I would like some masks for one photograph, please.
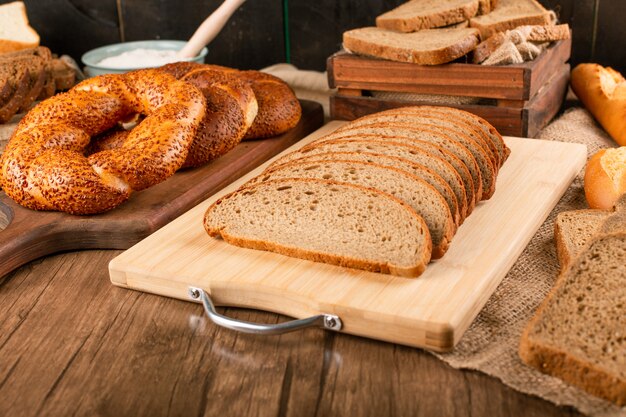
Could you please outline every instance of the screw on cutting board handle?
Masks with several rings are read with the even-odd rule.
[[[270,335],[286,333],[310,327],[318,327],[330,330],[339,331],[342,327],[341,319],[337,315],[323,314],[314,316],[307,318],[276,324],[261,324],[229,318],[220,314],[216,311],[212,301],[207,293],[202,289],[195,287],[189,287],[188,292],[191,299],[201,301],[208,316],[214,323],[220,326],[241,332],[246,333]]]

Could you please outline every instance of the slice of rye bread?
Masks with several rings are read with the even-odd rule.
[[[30,79],[29,84],[29,90],[19,107],[18,112],[23,112],[29,109],[43,89],[47,78],[46,68],[46,64],[44,60],[37,56],[17,58],[14,61],[13,65],[23,66],[28,70]]]
[[[586,210],[575,210],[562,212],[558,214],[555,222],[555,240],[557,252],[557,257],[561,268],[567,267],[576,256],[581,251],[600,228],[603,223],[611,213],[610,211],[588,209]]]
[[[557,257],[562,268],[567,267],[571,262],[582,250],[591,239],[598,233],[607,233],[626,232],[626,193],[617,202],[613,210],[601,210],[593,209],[565,211],[558,214],[555,223],[555,239],[557,251]]]
[[[478,0],[411,0],[381,15],[376,18],[376,26],[381,28],[399,32],[413,32],[425,29],[438,28],[454,24],[468,20],[478,12],[479,4]]]
[[[484,61],[505,42],[509,39],[508,38],[505,32],[497,32],[479,44],[472,52],[472,63],[476,64],[480,64]]]
[[[624,311],[626,304],[626,232],[611,234],[600,234],[596,236],[570,266],[562,272],[553,288],[526,327],[520,340],[519,355],[524,362],[542,372],[559,378],[592,394],[609,400],[621,406],[626,405],[626,315]]]
[[[550,42],[560,40],[569,39],[571,36],[570,29],[568,24],[554,25],[551,24],[547,25],[526,25],[515,28],[516,31],[526,34],[525,40],[532,42]]]
[[[238,190],[220,199],[208,208],[204,218],[204,226],[210,236],[220,236],[230,244],[248,248],[271,251],[285,255],[314,261],[408,277],[416,277],[422,273],[430,259],[431,242],[427,226],[422,218],[403,202],[380,191],[343,183],[312,179],[282,179],[274,181],[262,182]]]
[[[459,214],[461,222],[467,217],[469,202],[464,183],[461,177],[452,165],[434,154],[413,146],[396,143],[385,143],[380,141],[362,140],[347,140],[329,141],[304,147],[285,156],[275,161],[268,169],[295,159],[314,156],[320,154],[352,152],[381,154],[400,158],[414,164],[424,166],[433,171],[446,182],[452,191],[459,208]]]
[[[17,112],[23,102],[29,91],[30,81],[30,76],[29,71],[25,68],[11,65],[10,75],[9,79],[12,87],[12,92],[9,98],[0,108],[0,124],[8,122]]]
[[[489,157],[496,172],[500,169],[500,161],[499,154],[495,146],[482,128],[477,125],[475,121],[469,118],[465,118],[454,109],[448,107],[430,106],[408,106],[392,109],[380,112],[373,115],[363,117],[357,120],[365,120],[369,117],[374,118],[395,115],[404,115],[425,117],[429,117],[438,124],[457,129],[462,133],[467,135],[477,143],[485,152]]]
[[[471,212],[482,196],[482,183],[479,169],[471,153],[461,145],[457,147],[457,153],[464,156],[465,161],[455,154],[431,141],[419,140],[420,135],[425,135],[423,130],[396,128],[383,125],[373,125],[365,128],[356,128],[352,131],[336,134],[332,133],[310,143],[306,148],[325,142],[361,140],[365,140],[391,144],[408,146],[421,149],[442,159],[451,164],[460,176],[464,184],[468,203],[468,214]],[[437,137],[438,133],[432,132]],[[470,164],[471,170],[466,163]]]
[[[367,151],[356,152],[354,151],[341,151],[333,150],[329,152],[324,152],[306,155],[296,159],[297,163],[306,163],[331,160],[354,161],[368,162],[387,167],[397,168],[413,175],[423,180],[436,189],[444,198],[453,217],[455,226],[459,226],[465,218],[461,218],[459,204],[453,191],[443,178],[434,171],[425,166],[403,158]],[[279,170],[282,165],[276,165],[271,168]]]
[[[409,204],[419,215],[423,217],[428,227],[433,244],[432,255],[434,259],[440,258],[447,250],[456,228],[453,217],[445,200],[437,190],[426,182],[405,171],[371,163],[355,161],[330,160],[321,162],[306,162],[294,161],[262,174],[249,182],[256,183],[282,178],[316,178],[348,183],[376,189],[392,195]]]
[[[495,33],[513,29],[519,26],[526,25],[547,25],[553,23],[554,15],[534,0],[500,0],[497,8],[487,15],[477,16],[470,19],[470,26],[479,29],[482,39],[487,39]]]
[[[441,106],[410,106],[412,107],[401,108],[409,112],[426,111],[443,114],[447,116],[456,117],[474,126],[476,130],[482,133],[482,137],[488,144],[493,145],[489,147],[496,152],[498,157],[499,167],[504,163],[510,154],[510,150],[506,145],[496,128],[484,119],[472,113],[462,110],[454,108]]]
[[[479,6],[478,10],[477,15],[482,15],[487,14],[491,12],[497,7],[498,1],[499,0],[479,0]]]
[[[480,171],[483,192],[481,199],[485,200],[491,197],[495,191],[495,181],[496,171],[489,155],[480,144],[466,134],[466,127],[445,119],[439,119],[429,116],[405,114],[387,114],[374,117],[366,116],[352,122],[350,127],[346,126],[341,128],[337,132],[348,132],[355,128],[381,124],[395,127],[414,128],[424,131],[423,135],[418,139],[436,141],[437,145],[444,147],[454,153],[453,148],[457,148],[459,143],[473,155]],[[455,141],[450,146],[443,145],[448,141]],[[432,132],[439,133],[433,136]]]
[[[479,42],[479,32],[471,28],[427,29],[412,33],[400,33],[375,27],[366,27],[343,32],[343,44],[346,49],[354,53],[402,62],[415,63],[421,65],[437,65],[450,62],[466,54],[475,48]]]

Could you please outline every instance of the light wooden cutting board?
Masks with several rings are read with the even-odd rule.
[[[233,190],[264,169],[263,165],[216,194],[111,261],[109,268],[112,282],[119,286],[187,300],[187,287],[192,286],[204,288],[218,305],[239,306],[272,311],[300,318],[320,313],[337,314],[343,322],[342,332],[439,351],[452,349],[521,253],[586,161],[586,148],[582,145],[508,137],[504,139],[511,150],[511,155],[500,171],[496,192],[490,200],[480,203],[459,229],[446,255],[430,265],[421,277],[412,279],[348,269],[230,245],[221,240],[210,238],[203,229],[202,220],[206,208],[219,197]],[[295,149],[337,128],[343,122],[332,122],[289,149]]]

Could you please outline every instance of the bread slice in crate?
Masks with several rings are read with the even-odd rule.
[[[480,43],[479,31],[472,28],[426,29],[411,33],[401,33],[376,27],[365,27],[344,32],[343,37],[344,48],[358,54],[402,62],[413,63],[423,65],[437,65],[450,62],[466,54],[475,48]]]
[[[381,15],[376,18],[376,26],[380,28],[401,32],[413,32],[425,29],[438,28],[455,24],[468,20],[477,14],[479,7],[479,0],[413,0],[402,4],[392,10]]]
[[[486,39],[498,32],[503,32],[524,25],[546,25],[554,23],[555,18],[554,13],[547,10],[536,0],[499,0],[498,6],[489,14],[474,17],[470,19],[470,27],[479,29],[480,33],[482,39]]]

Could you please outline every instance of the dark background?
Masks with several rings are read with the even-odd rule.
[[[220,35],[211,43],[207,62],[245,69],[257,69],[279,62],[290,62],[303,69],[324,70],[326,58],[340,47],[342,32],[348,29],[374,24],[375,16],[400,4],[404,0],[249,0],[234,15]],[[201,22],[220,4],[222,0],[25,0],[31,24],[41,36],[41,43],[59,54],[68,54],[77,59],[85,52],[95,47],[117,42],[150,39],[187,39]],[[622,40],[626,30],[623,17],[626,13],[626,0],[539,0],[545,7],[555,10],[562,21],[570,24],[573,30],[572,63],[595,62],[626,72],[626,44]],[[1,4],[11,0],[0,0]]]

